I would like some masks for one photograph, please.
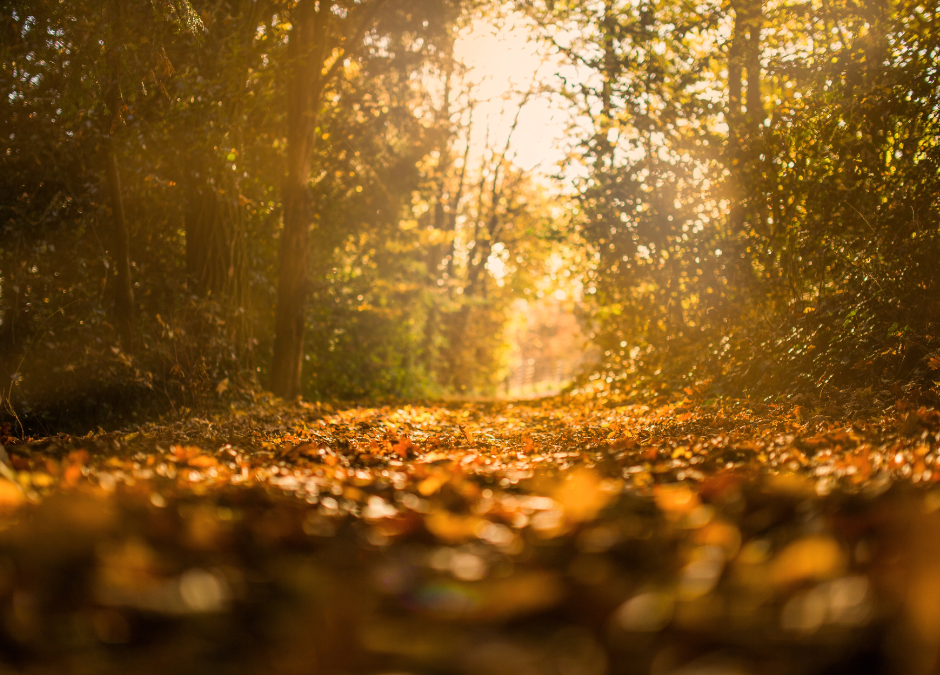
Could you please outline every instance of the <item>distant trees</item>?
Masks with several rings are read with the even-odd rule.
[[[557,251],[565,219],[554,222],[549,213],[552,205],[543,188],[512,163],[503,138],[487,145],[482,121],[471,122],[476,103],[460,68],[446,50],[425,62],[424,77],[416,78],[395,59],[364,59],[360,78],[346,80],[341,107],[331,109],[323,124],[336,148],[315,159],[333,180],[317,182],[312,194],[316,207],[314,236],[319,245],[311,247],[311,279],[309,370],[304,379],[310,392],[339,391],[354,397],[395,392],[415,394],[449,391],[492,391],[504,376],[505,336],[511,299],[535,292],[551,251]],[[400,54],[406,43],[396,39],[393,53]]]

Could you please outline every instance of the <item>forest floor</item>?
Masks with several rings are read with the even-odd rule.
[[[128,430],[19,440],[1,434],[0,476],[0,673],[454,673],[495,675],[933,673],[940,639],[940,414],[908,394],[889,401],[861,391],[823,409],[728,400],[630,406],[599,396],[535,401],[337,409],[258,398],[249,406],[212,417],[143,425]]]

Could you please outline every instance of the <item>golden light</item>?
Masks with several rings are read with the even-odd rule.
[[[533,36],[521,17],[510,16],[499,26],[487,20],[475,20],[457,38],[454,55],[466,68],[466,81],[476,102],[473,115],[473,137],[470,145],[477,158],[489,148],[503,150],[517,114],[520,118],[511,139],[509,155],[520,168],[539,174],[549,174],[567,155],[567,126],[571,115],[559,100],[537,90],[555,78],[558,63]]]

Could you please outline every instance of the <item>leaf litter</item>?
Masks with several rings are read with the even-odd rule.
[[[822,412],[734,401],[682,401],[654,407],[581,396],[533,402],[333,408],[314,404],[287,405],[265,398],[227,414],[118,431],[22,440],[0,437],[0,652],[13,671],[139,672],[690,673],[932,672],[940,641],[940,411],[900,400],[881,413],[849,407]]]

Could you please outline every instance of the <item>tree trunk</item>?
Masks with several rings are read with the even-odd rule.
[[[284,189],[284,224],[279,251],[279,278],[276,315],[274,352],[271,374],[271,389],[274,394],[286,399],[293,399],[300,396],[305,323],[305,310],[307,290],[307,266],[310,243],[308,198],[306,181],[289,180]]]
[[[109,114],[109,123],[108,135],[104,142],[107,181],[112,214],[112,273],[115,277],[114,300],[114,316],[117,329],[125,350],[132,350],[134,331],[134,296],[130,268],[129,237],[124,208],[117,156],[115,134],[123,124],[122,111],[123,104],[120,88],[120,57],[118,51],[122,35],[122,11],[121,0],[112,0],[110,4],[111,12],[111,33],[107,56],[110,81],[105,96]]]
[[[115,303],[115,322],[125,350],[132,350],[134,331],[133,323],[134,309],[134,296],[130,269],[129,236],[123,206],[122,194],[116,155],[113,146],[113,141],[109,139],[106,159],[107,163],[107,179],[112,210],[112,218],[113,250],[112,257],[115,279],[114,299]]]
[[[291,27],[288,45],[287,124],[287,175],[282,191],[283,225],[279,250],[279,271],[274,350],[271,371],[271,392],[283,398],[291,400],[300,396],[308,278],[311,216],[309,185],[314,138],[323,91],[327,83],[338,75],[346,57],[355,54],[385,0],[358,2],[355,17],[348,11],[333,12],[337,3],[332,0],[298,0],[291,14]],[[353,28],[342,35],[333,32],[334,24],[344,22]],[[326,73],[324,69],[331,54],[335,56]]]
[[[770,234],[767,223],[768,205],[766,183],[763,166],[770,166],[769,160],[761,159],[764,149],[763,125],[766,114],[761,92],[761,66],[760,62],[761,46],[760,38],[764,22],[762,0],[751,0],[748,10],[747,23],[748,31],[745,60],[747,76],[745,127],[747,135],[745,151],[746,155],[744,170],[746,178],[746,192],[751,203],[748,226],[769,240]],[[760,246],[758,250],[765,250],[766,246]]]
[[[596,141],[597,145],[596,156],[597,165],[601,171],[607,173],[613,171],[614,147],[609,138],[609,132],[612,127],[613,107],[613,86],[619,76],[620,64],[616,51],[616,41],[618,30],[616,11],[611,0],[606,0],[602,24],[604,45],[603,74],[601,97],[601,118],[598,126]]]
[[[760,33],[763,23],[762,0],[734,0],[732,7],[735,13],[731,45],[728,54],[728,75],[729,101],[727,114],[728,140],[725,162],[729,170],[728,195],[730,205],[728,230],[731,269],[741,276],[734,284],[741,288],[749,288],[757,281],[753,263],[756,253],[747,252],[755,229],[765,235],[763,224],[765,212],[764,200],[759,193],[761,138],[761,125],[765,116],[760,87]],[[746,92],[744,86],[745,72],[747,83]]]
[[[7,248],[0,262],[6,263],[0,270],[0,277],[3,281],[2,292],[0,296],[0,374],[13,375],[13,370],[1,370],[14,368],[17,364],[13,356],[31,330],[29,323],[32,315],[24,312],[26,303],[24,274],[27,262],[21,254],[22,246],[22,233],[15,235],[15,240],[10,236],[3,242]]]
[[[449,279],[453,279],[455,270],[456,236],[456,223],[465,188],[467,168],[469,163],[471,145],[472,119],[472,114],[467,131],[466,143],[463,155],[463,163],[461,168],[456,191],[452,196],[444,226],[445,231],[452,234],[448,248],[446,269],[446,273]]]
[[[745,63],[747,74],[747,82],[746,101],[747,111],[746,116],[749,139],[753,150],[757,149],[757,138],[766,115],[761,93],[760,39],[764,21],[761,0],[754,0],[750,3],[747,19],[747,29],[748,33],[746,47]]]
[[[271,392],[285,399],[300,397],[306,308],[308,263],[310,240],[310,209],[308,188],[313,138],[322,87],[326,24],[330,19],[331,3],[318,3],[313,0],[301,0],[293,13],[288,48],[289,73],[288,84],[288,134],[287,151],[288,173],[282,190],[283,226],[279,250],[279,273],[275,328],[275,339],[271,373]]]
[[[730,48],[728,54],[728,81],[729,97],[727,114],[728,138],[726,163],[730,172],[730,233],[735,233],[743,230],[744,212],[742,201],[741,166],[743,160],[741,149],[744,133],[742,121],[742,97],[746,43],[745,12],[743,6],[746,0],[737,0],[733,5],[735,16]]]
[[[453,135],[453,129],[450,121],[451,109],[451,89],[452,73],[449,67],[445,74],[443,101],[438,117],[444,122],[446,132],[439,146],[440,160],[436,169],[436,183],[433,206],[431,210],[431,218],[430,227],[435,230],[444,230],[448,219],[446,199],[446,193],[452,159],[451,148],[451,142]],[[439,274],[439,268],[444,258],[445,243],[438,243],[429,246],[427,252],[427,268],[429,277],[437,278]]]
[[[735,13],[732,40],[728,55],[728,76],[729,100],[727,119],[729,130],[727,160],[738,194],[732,197],[740,203],[746,198],[749,186],[748,179],[755,168],[756,160],[760,153],[759,140],[761,126],[766,115],[761,94],[760,35],[763,23],[762,0],[737,0],[733,5]],[[746,93],[744,89],[745,71],[747,82]]]

